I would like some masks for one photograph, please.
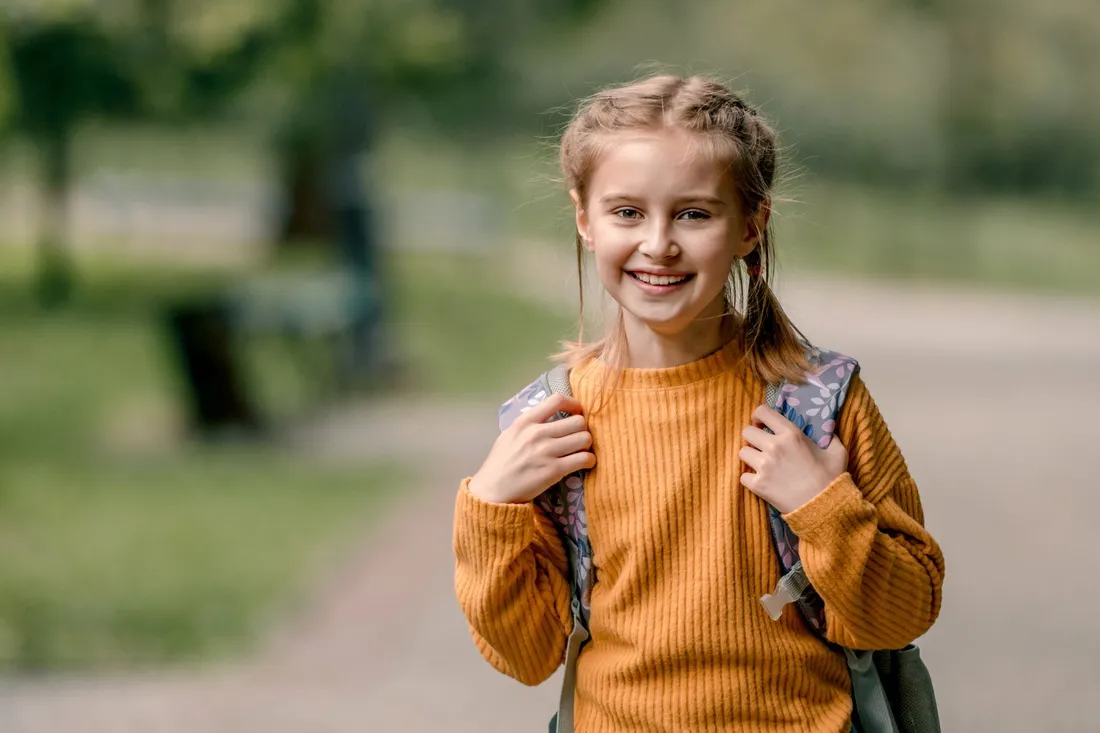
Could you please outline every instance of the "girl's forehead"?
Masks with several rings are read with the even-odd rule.
[[[695,184],[707,183],[718,186],[729,182],[729,162],[702,135],[681,130],[619,132],[607,134],[601,143],[589,183],[593,185],[624,182],[638,185],[657,180],[667,185],[688,180]]]

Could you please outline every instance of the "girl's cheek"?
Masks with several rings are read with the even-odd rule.
[[[607,227],[593,232],[593,239],[597,247],[609,251],[613,250],[615,251],[632,248],[634,241],[637,240],[637,236],[632,237],[629,231],[625,231],[620,228],[612,227]]]

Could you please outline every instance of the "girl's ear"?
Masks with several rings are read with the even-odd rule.
[[[579,235],[584,244],[585,248],[592,251],[591,239],[589,235],[589,223],[587,214],[583,206],[579,193],[576,189],[570,189],[569,194],[575,209],[576,228]]]
[[[771,198],[767,195],[760,203],[755,211],[747,217],[742,246],[745,255],[752,251],[761,244],[771,216]]]

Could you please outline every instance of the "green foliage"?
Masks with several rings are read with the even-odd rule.
[[[636,78],[655,61],[675,71],[716,73],[751,91],[751,99],[778,122],[782,138],[802,164],[828,176],[904,188],[933,186],[958,192],[1049,193],[1083,199],[1094,197],[1100,183],[1100,96],[1100,32],[1095,5],[1091,0],[927,2],[864,3],[852,1],[811,4],[789,1],[734,3],[716,0],[671,5],[664,0],[610,0],[582,29],[525,49],[519,62],[525,76],[520,103],[532,118],[605,84]]]
[[[716,0],[686,4],[657,0],[576,0],[497,2],[474,0],[408,0],[399,4],[372,0],[285,0],[226,3],[215,0],[44,0],[20,3],[6,22],[10,34],[29,22],[61,25],[83,17],[110,39],[111,54],[136,73],[144,108],[195,117],[212,115],[243,99],[260,111],[259,120],[296,116],[293,109],[317,107],[316,90],[342,74],[358,80],[391,124],[436,126],[455,136],[487,137],[532,119],[601,84],[633,77],[638,64],[659,60],[681,70],[717,71],[752,89],[756,100],[780,121],[787,142],[796,144],[800,159],[829,176],[954,189],[1092,195],[1100,175],[1100,104],[1092,91],[1100,85],[1100,32],[1090,0],[1059,0],[1053,3],[979,0],[963,3],[921,1],[869,4],[848,0],[817,6],[781,1],[732,4]]]
[[[24,135],[41,140],[49,140],[70,134],[84,120],[100,115],[120,115],[134,112],[138,104],[134,74],[112,47],[111,39],[86,18],[64,18],[51,24],[33,24],[17,26],[8,38],[10,72],[16,104],[16,123]]]

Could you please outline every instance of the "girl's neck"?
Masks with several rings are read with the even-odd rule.
[[[700,320],[682,332],[674,334],[659,333],[626,315],[623,324],[625,330],[626,364],[628,368],[652,369],[671,368],[694,362],[716,352],[730,342],[735,335],[736,327],[734,319],[729,317]]]

